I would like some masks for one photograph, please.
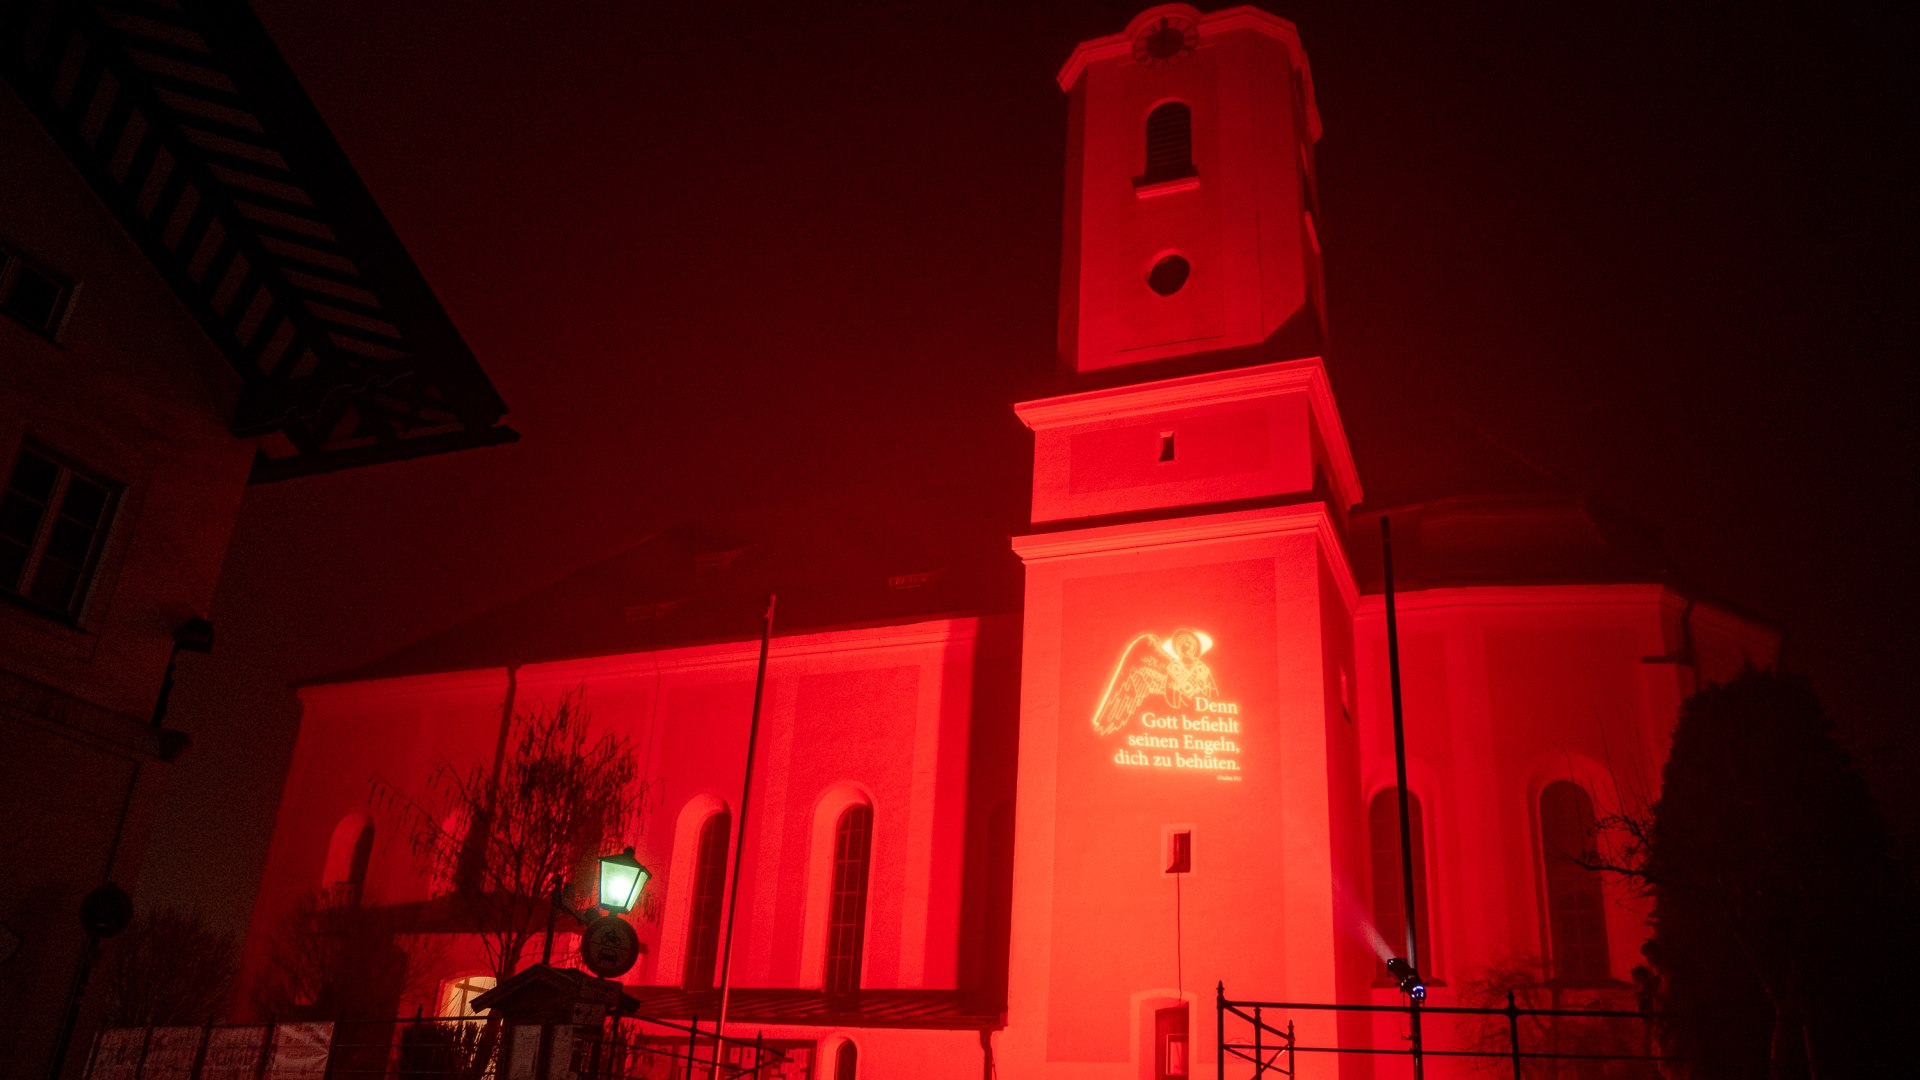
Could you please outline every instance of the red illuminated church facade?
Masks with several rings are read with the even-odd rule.
[[[1030,521],[1010,539],[946,525],[938,508],[831,508],[799,518],[666,529],[617,559],[350,676],[304,688],[305,712],[245,961],[259,975],[273,927],[312,889],[390,906],[431,901],[436,888],[367,790],[425,788],[435,767],[495,756],[505,718],[581,692],[597,722],[626,732],[657,785],[631,842],[655,873],[652,916],[634,920],[647,950],[625,981],[645,1012],[710,1017],[716,899],[735,904],[733,1030],[806,1043],[823,1078],[846,1056],[860,1075],[1138,1078],[1213,1071],[1212,990],[1292,1001],[1396,1002],[1379,966],[1402,936],[1378,516],[1367,507],[1321,357],[1325,338],[1313,151],[1320,127],[1308,65],[1293,25],[1249,7],[1213,13],[1167,4],[1075,50],[1058,76],[1070,110],[1057,395],[1014,406],[1035,439]],[[1694,687],[1774,656],[1770,632],[1675,585],[1647,546],[1578,498],[1452,498],[1393,509],[1422,956],[1438,1005],[1451,987],[1517,964],[1544,984],[1631,991],[1645,906],[1567,862],[1593,821],[1652,794],[1678,704]],[[755,682],[754,595],[779,590],[739,895],[723,896]],[[453,933],[398,1014],[455,1010],[483,964]],[[1396,1045],[1391,1034],[1301,1015],[1301,1042]],[[1373,1065],[1344,1057],[1315,1068],[1361,1074]]]

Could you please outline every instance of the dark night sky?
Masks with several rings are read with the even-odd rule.
[[[287,681],[367,661],[628,546],[652,526],[700,511],[910,485],[929,475],[974,481],[984,508],[1024,499],[1029,445],[1008,404],[1041,388],[1053,365],[1065,103],[1052,78],[1076,40],[1120,30],[1136,6],[1089,1],[1019,6],[255,1],[269,29],[511,407],[520,445],[253,489],[243,509],[215,609],[217,655],[184,658],[173,718],[198,744],[176,770],[141,890],[147,899],[195,905],[238,927],[249,908],[297,720]],[[1913,760],[1915,441],[1905,369],[1913,356],[1912,88],[1895,80],[1906,33],[1865,10],[1825,4],[1390,6],[1298,1],[1271,8],[1299,25],[1314,68],[1326,133],[1319,150],[1333,340],[1326,359],[1371,503],[1473,490],[1472,463],[1496,444],[1615,507],[1657,523],[1694,580],[1783,627],[1788,665],[1807,671],[1904,820],[1920,807],[1900,773]]]

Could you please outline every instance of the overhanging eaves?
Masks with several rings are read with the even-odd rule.
[[[250,8],[233,0],[126,0],[114,3],[8,0],[0,17],[0,63],[8,80],[240,376],[243,389],[230,425],[236,435],[260,439],[253,479],[259,482],[514,440],[515,433],[499,424],[507,408]]]

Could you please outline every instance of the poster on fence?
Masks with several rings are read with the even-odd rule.
[[[203,1039],[211,1030],[204,1027],[156,1027],[152,1028],[116,1028],[104,1030],[97,1036],[86,1074],[90,1080],[185,1080],[198,1075],[210,1080],[217,1080],[217,1074],[210,1072],[195,1073]]]
[[[278,1024],[274,1029],[272,1057],[265,1080],[324,1080],[334,1025],[330,1022]]]
[[[262,1056],[267,1034],[266,1026],[218,1027],[209,1032],[206,1053],[200,1075],[201,1080],[252,1080],[260,1074]]]
[[[88,1074],[90,1080],[134,1080],[138,1071],[141,1053],[145,1043],[146,1031],[142,1028],[109,1028],[98,1033],[90,1060]]]
[[[193,1076],[202,1038],[206,1031],[205,1027],[168,1027],[152,1029],[140,1074],[141,1080],[188,1080]]]

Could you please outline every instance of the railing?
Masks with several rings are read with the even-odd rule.
[[[395,1019],[274,1022],[261,1025],[218,1025],[106,1029],[97,1036],[87,1063],[87,1080],[495,1080],[541,1059],[550,1062],[549,1075],[592,1080],[799,1080],[811,1075],[815,1043],[806,1040],[722,1039],[718,1076],[713,1076],[714,1036],[693,1024],[627,1015],[595,1025],[546,1024],[506,1025],[492,1017],[416,1017]],[[517,1043],[511,1068],[501,1068],[509,1046]]]
[[[1232,1002],[1225,999],[1223,983],[1217,986],[1216,1025],[1216,1057],[1218,1078],[1225,1079],[1229,1055],[1250,1063],[1254,1066],[1253,1076],[1257,1078],[1272,1072],[1291,1077],[1294,1073],[1294,1027],[1290,1018],[1283,1030],[1268,1023],[1264,1015],[1267,1004],[1258,1002]],[[1252,1043],[1229,1043],[1226,1038],[1228,1015],[1238,1017],[1252,1025]]]
[[[1351,1054],[1407,1058],[1417,1073],[1426,1062],[1476,1064],[1480,1075],[1507,1075],[1516,1080],[1544,1080],[1558,1077],[1621,1080],[1662,1077],[1661,1065],[1678,1060],[1657,1053],[1653,1030],[1656,1013],[1598,1008],[1538,1008],[1519,1005],[1513,990],[1507,990],[1505,1007],[1348,1004],[1239,1000],[1227,998],[1223,984],[1216,985],[1216,1067],[1218,1080],[1227,1080],[1231,1061],[1252,1065],[1250,1076],[1295,1076],[1297,1054]],[[1359,1040],[1356,1034],[1336,1034],[1332,1045],[1302,1045],[1297,1036],[1294,1017],[1303,1014],[1367,1014],[1405,1017],[1408,1031],[1391,1033],[1400,1046],[1381,1046]],[[1415,1007],[1425,1022],[1418,1041],[1411,1035]],[[1233,1020],[1251,1027],[1246,1033]]]

